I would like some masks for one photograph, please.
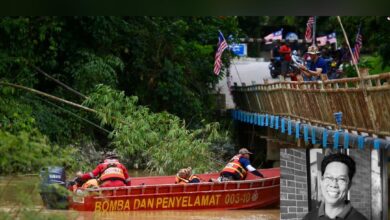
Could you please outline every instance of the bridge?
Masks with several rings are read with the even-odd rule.
[[[361,148],[370,147],[377,149],[381,147],[386,148],[390,145],[390,73],[383,74],[333,80],[305,82],[289,81],[274,82],[248,86],[234,87],[232,93],[236,108],[232,113],[233,119],[246,123],[271,128],[280,133],[286,133],[290,136],[295,136],[296,141],[300,140],[305,144],[319,144],[325,147],[332,145],[336,148],[341,147],[347,148],[353,146]]]

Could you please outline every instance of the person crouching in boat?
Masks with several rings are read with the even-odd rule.
[[[175,181],[176,184],[183,184],[194,183],[198,183],[200,182],[200,178],[198,176],[194,175],[192,175],[192,169],[193,168],[190,167],[186,168],[180,169],[178,173],[176,174]]]
[[[246,149],[247,148],[242,148],[239,150],[239,154],[235,155],[224,168],[221,172],[219,178],[217,179],[221,182],[225,181],[240,180],[245,180],[247,175],[248,171],[255,175],[259,177],[264,178],[264,176],[251,165],[249,160],[251,152]]]
[[[82,181],[86,181],[90,179],[99,178],[100,187],[112,187],[129,186],[131,185],[131,181],[129,177],[128,172],[125,166],[119,162],[118,157],[114,152],[108,152],[105,157],[105,160],[100,164],[91,172],[83,174],[78,176]]]
[[[95,189],[99,187],[98,180],[94,178],[95,179],[90,179],[87,181],[82,181],[82,179],[77,177],[84,175],[83,174],[81,171],[78,171],[76,174],[77,178],[72,181],[71,182],[71,190],[74,192],[76,192],[77,189],[81,189],[83,190],[93,188],[91,189]]]

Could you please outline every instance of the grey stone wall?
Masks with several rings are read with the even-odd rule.
[[[297,220],[302,218],[308,211],[308,198],[307,181],[306,158],[306,153],[305,149],[298,149],[284,148],[280,150],[281,183],[281,200],[280,204],[281,214],[281,219]]]

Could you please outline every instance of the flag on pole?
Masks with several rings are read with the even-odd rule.
[[[221,31],[219,31],[218,36],[219,41],[218,42],[218,47],[215,56],[214,71],[215,75],[219,75],[222,66],[222,62],[221,58],[222,54],[227,47],[228,49],[228,45]]]
[[[312,42],[313,38],[312,40],[313,32],[313,27],[315,20],[313,16],[309,17],[305,34],[305,38],[306,42]]]
[[[264,36],[264,40],[267,42],[264,44],[270,44],[273,42],[271,41],[278,40],[282,40],[282,38],[283,28],[278,31],[274,32],[270,34],[265,37]]]
[[[318,37],[316,38],[317,46],[322,46],[326,45],[328,39],[327,36],[320,36],[322,37]]]
[[[334,32],[327,35],[327,42],[328,40],[330,44],[334,43],[337,44],[336,33]]]
[[[330,44],[335,43],[337,44],[337,41],[335,32],[332,33],[325,36],[318,37],[316,38],[317,46],[323,46],[327,44],[328,41]]]
[[[362,45],[362,36],[360,32],[360,25],[358,31],[355,42],[355,45],[353,49],[353,53],[352,60],[353,64],[358,64],[360,56],[360,52]]]

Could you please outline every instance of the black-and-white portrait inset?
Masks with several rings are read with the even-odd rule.
[[[385,149],[376,150],[364,149],[342,149],[338,150],[326,149],[296,149],[286,148],[280,150],[281,184],[281,219],[351,219],[358,220],[362,219],[379,220],[386,220],[388,215],[388,196],[387,192],[388,188],[388,176],[387,165],[388,157]]]

